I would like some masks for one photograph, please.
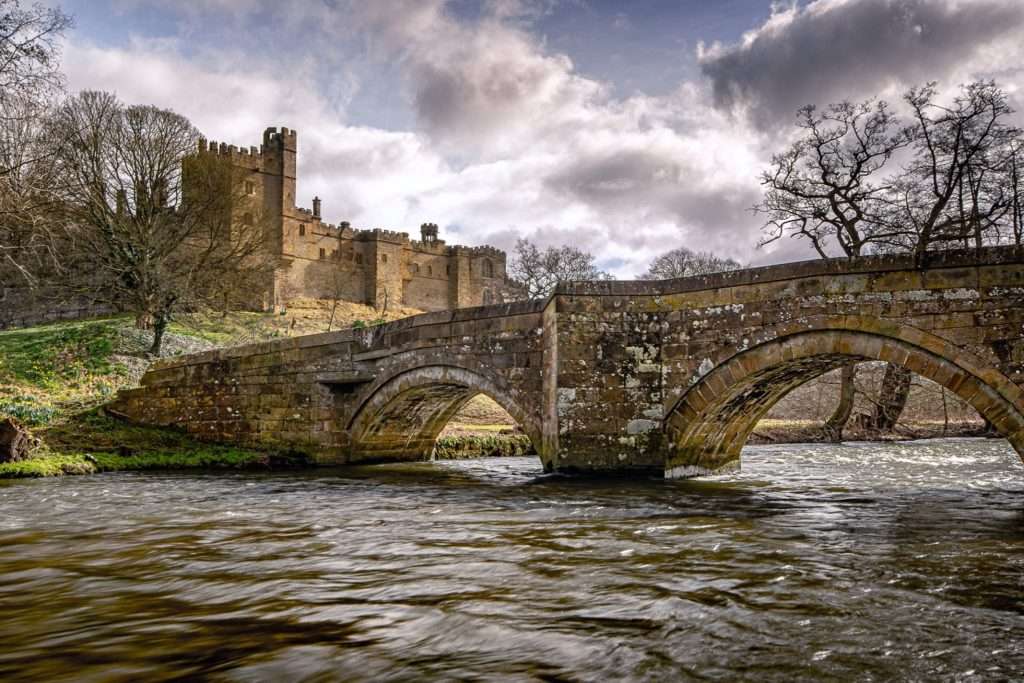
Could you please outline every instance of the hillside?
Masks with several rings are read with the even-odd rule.
[[[303,460],[287,454],[267,453],[201,444],[178,432],[129,426],[104,415],[98,409],[120,389],[135,386],[153,359],[147,354],[152,338],[150,332],[135,329],[129,315],[60,323],[0,332],[0,418],[13,417],[30,429],[41,442],[29,460],[0,464],[0,477],[86,473],[124,469],[200,467],[261,467],[302,465]],[[172,356],[290,336],[303,335],[377,323],[381,320],[373,308],[356,304],[309,300],[296,302],[283,314],[233,312],[226,315],[189,317],[174,322],[165,337],[162,356]],[[506,433],[515,428],[510,417],[488,398],[478,397],[455,419],[438,443],[439,457],[521,454],[530,451],[526,437]],[[388,311],[385,319],[392,320],[421,312],[415,309],[399,308]]]
[[[107,401],[118,389],[136,384],[152,360],[146,353],[152,339],[150,332],[135,329],[128,315],[100,319],[58,323],[0,332],[0,415],[11,415],[30,425],[41,426],[67,415],[97,406]],[[380,320],[372,307],[342,302],[337,305],[331,325],[332,301],[299,301],[283,314],[233,312],[225,315],[185,317],[172,323],[164,342],[163,356],[171,356],[289,336],[336,330]],[[397,308],[388,311],[385,319],[392,320],[421,312],[414,309]]]

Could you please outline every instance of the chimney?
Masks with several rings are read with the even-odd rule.
[[[313,197],[313,216],[318,219],[321,218],[321,199],[318,197]]]

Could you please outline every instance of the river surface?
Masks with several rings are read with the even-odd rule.
[[[276,473],[127,473],[0,484],[0,680],[90,681],[474,680],[1024,680],[1024,467],[1005,441],[960,439],[901,444],[749,446],[740,473],[710,480],[591,480],[542,475],[535,457]]]

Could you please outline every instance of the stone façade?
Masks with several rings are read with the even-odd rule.
[[[314,197],[312,210],[296,206],[297,162],[297,132],[287,128],[267,128],[260,147],[244,148],[200,140],[198,153],[227,157],[239,173],[244,205],[235,210],[234,220],[247,221],[260,220],[268,232],[266,247],[277,264],[273,275],[250,306],[267,309],[281,309],[297,298],[339,299],[383,308],[385,302],[430,311],[498,303],[520,297],[517,287],[506,278],[506,253],[495,248],[448,245],[438,238],[438,225],[425,222],[421,227],[421,240],[412,240],[407,233],[378,229],[366,230],[354,229],[346,222],[335,225],[322,220],[320,199]]]
[[[1008,247],[966,252],[936,252],[920,258],[896,255],[788,264],[672,281],[562,283],[550,299],[430,313],[363,330],[321,334],[223,350],[159,362],[143,377],[141,388],[122,392],[112,408],[141,423],[177,426],[208,440],[307,451],[326,463],[428,459],[439,431],[466,400],[481,392],[496,400],[522,425],[549,471],[604,471],[657,470],[678,478],[722,471],[738,465],[740,451],[756,421],[788,390],[852,360],[890,360],[943,385],[978,409],[1024,457],[1024,249]]]

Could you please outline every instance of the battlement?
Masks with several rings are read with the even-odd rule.
[[[263,136],[263,145],[265,149],[276,148],[281,148],[296,152],[297,146],[297,132],[286,127],[282,127],[279,132],[277,127],[269,127],[265,129]]]
[[[258,147],[254,145],[243,147],[200,137],[198,144],[198,152],[235,158],[242,160],[262,157],[273,150],[284,149],[295,152],[297,145],[297,132],[285,127],[281,128],[280,133],[276,127],[269,127],[264,132],[262,145]]]
[[[473,247],[456,245],[451,248],[456,255],[464,255],[472,258],[477,257],[485,257],[499,259],[503,259],[507,256],[504,251],[490,246],[479,246]]]
[[[417,251],[440,255],[447,254],[451,249],[444,240],[437,239],[433,239],[428,241],[416,240],[410,240],[410,248]]]
[[[262,155],[262,149],[255,146],[245,147],[239,147],[235,145],[229,145],[223,142],[219,143],[200,138],[198,145],[199,152],[225,156],[237,156],[254,157]]]
[[[377,228],[373,229],[354,230],[354,239],[365,241],[384,241],[408,244],[410,241],[408,233]]]

